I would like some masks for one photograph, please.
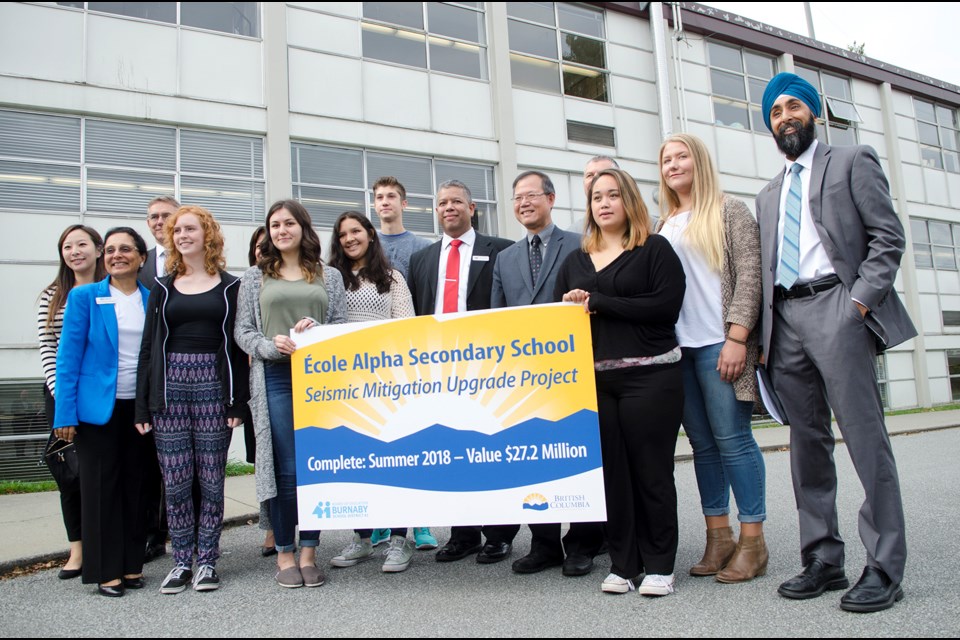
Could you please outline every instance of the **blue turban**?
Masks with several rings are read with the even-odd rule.
[[[821,112],[821,103],[817,89],[807,81],[799,76],[791,73],[782,72],[773,77],[769,82],[763,94],[762,103],[763,116],[766,127],[772,131],[770,112],[777,99],[782,95],[790,95],[798,98],[808,106],[815,117],[819,117]]]

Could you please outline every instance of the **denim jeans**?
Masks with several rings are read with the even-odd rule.
[[[277,488],[277,496],[269,501],[270,516],[274,529],[276,548],[279,552],[290,552],[295,550],[295,530],[298,522],[297,509],[297,487],[292,395],[291,366],[289,362],[264,363],[265,382],[274,458],[274,470]],[[300,547],[318,546],[320,531],[300,531]]]
[[[737,400],[732,384],[722,381],[716,366],[723,343],[696,348],[682,348],[682,363],[684,390],[683,426],[692,446],[702,508],[704,516],[720,516],[729,514],[729,494],[732,487],[738,509],[739,522],[755,523],[765,521],[765,467],[761,452],[753,436],[751,426],[752,402]],[[754,375],[748,371],[742,375]]]

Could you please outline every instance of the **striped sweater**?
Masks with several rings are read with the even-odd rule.
[[[65,306],[60,308],[56,313],[50,326],[46,326],[50,302],[56,290],[56,286],[50,286],[40,294],[37,321],[41,363],[45,379],[45,383],[50,393],[54,396],[56,379],[56,364],[57,354],[62,328]]]

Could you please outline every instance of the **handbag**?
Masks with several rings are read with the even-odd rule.
[[[61,491],[77,482],[79,478],[79,460],[77,454],[75,442],[68,442],[56,437],[52,431],[42,458]]]

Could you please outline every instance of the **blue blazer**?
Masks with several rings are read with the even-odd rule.
[[[118,341],[118,323],[114,303],[97,303],[96,301],[110,299],[109,276],[102,281],[74,288],[68,295],[57,358],[57,380],[54,428],[77,426],[80,422],[98,425],[106,424],[111,419],[116,397],[119,358]],[[150,291],[138,282],[145,308]]]

